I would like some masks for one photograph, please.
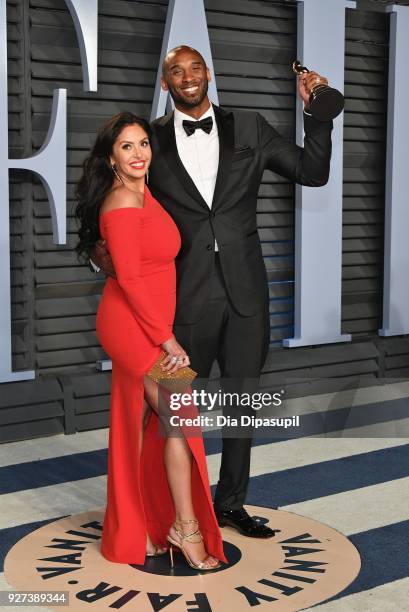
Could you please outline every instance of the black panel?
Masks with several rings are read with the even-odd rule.
[[[381,325],[382,307],[383,244],[386,135],[387,90],[389,46],[389,16],[383,13],[366,12],[347,9],[346,14],[345,104],[344,125],[344,190],[343,213],[343,287],[342,333],[352,333],[355,338],[375,336]]]

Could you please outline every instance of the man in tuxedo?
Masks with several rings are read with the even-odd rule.
[[[198,372],[200,378],[208,378],[214,359],[218,362],[222,379],[233,380],[258,379],[269,348],[269,299],[268,284],[256,222],[257,196],[264,169],[269,169],[300,184],[318,187],[327,183],[330,167],[332,122],[319,122],[308,113],[309,92],[315,84],[328,84],[326,79],[314,72],[299,76],[299,92],[306,106],[304,116],[305,139],[304,149],[285,139],[257,112],[229,111],[211,104],[207,95],[210,73],[200,52],[182,45],[168,52],[163,64],[162,89],[170,91],[176,110],[153,122],[153,157],[149,172],[149,186],[153,194],[176,222],[182,237],[182,248],[176,260],[177,276],[177,304],[174,328],[175,337],[189,355],[192,368]],[[251,446],[251,434],[244,437],[223,437],[221,469],[214,502],[215,513],[221,526],[228,525],[251,537],[267,538],[274,536],[274,530],[249,516],[243,507],[249,479]],[[100,241],[90,256],[107,274],[114,275],[111,259]]]

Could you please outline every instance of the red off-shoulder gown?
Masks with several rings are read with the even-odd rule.
[[[176,290],[175,258],[181,245],[179,232],[173,220],[145,187],[144,208],[122,208],[110,210],[100,215],[100,233],[105,240],[114,264],[117,280],[107,279],[97,313],[97,334],[102,346],[112,360],[112,371],[108,465],[107,504],[102,532],[101,553],[110,561],[132,564],[144,564],[147,531],[155,544],[166,545],[166,535],[175,517],[175,510],[167,480],[163,456],[165,439],[158,431],[158,417],[153,413],[145,430],[142,454],[139,449],[139,436],[142,426],[143,390],[143,377],[159,356],[162,343],[171,337],[175,310]],[[226,563],[222,541],[212,503],[202,436],[190,436],[185,434],[194,459],[192,463],[192,492],[195,515],[199,521],[207,552]]]

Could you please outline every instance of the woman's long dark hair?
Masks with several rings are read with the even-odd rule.
[[[78,182],[75,195],[77,202],[75,210],[75,216],[80,226],[78,232],[80,240],[75,248],[79,259],[83,258],[86,261],[92,248],[100,237],[99,226],[99,211],[104,200],[111,188],[115,177],[111,167],[110,159],[115,141],[122,130],[126,125],[138,124],[143,128],[150,140],[153,133],[148,122],[130,112],[122,112],[113,116],[99,129],[95,143],[88,157],[84,160],[82,175]]]

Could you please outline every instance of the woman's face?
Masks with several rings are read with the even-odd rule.
[[[115,165],[116,172],[123,178],[130,180],[140,179],[144,177],[149,167],[152,157],[152,153],[148,137],[144,129],[138,124],[132,124],[124,127],[118,136],[114,144],[110,158],[111,165]]]

